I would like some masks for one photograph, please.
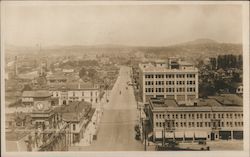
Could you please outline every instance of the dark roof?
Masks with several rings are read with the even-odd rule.
[[[172,111],[243,111],[242,105],[242,98],[241,98],[234,94],[228,94],[226,95],[225,95],[210,97],[207,99],[201,99],[197,100],[194,102],[189,104],[187,103],[183,104],[179,104],[173,99],[155,98],[151,98],[150,100],[150,104],[153,110]],[[230,100],[231,98],[233,101],[233,102]],[[196,103],[196,105],[193,104]]]

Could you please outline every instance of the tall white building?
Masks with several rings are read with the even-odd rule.
[[[181,102],[185,103],[189,101],[192,101],[198,98],[198,69],[193,65],[177,58],[170,58],[165,62],[152,63],[142,64],[139,65],[139,87],[143,102],[144,103],[148,102],[149,98],[155,97],[159,97],[177,100],[180,104]]]

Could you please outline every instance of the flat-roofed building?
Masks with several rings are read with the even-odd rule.
[[[157,98],[153,98],[149,100],[148,111],[148,116],[150,120],[150,124],[152,131],[153,141],[162,140],[165,131],[165,139],[181,141],[209,140],[218,140],[239,139],[243,139],[243,108],[242,104],[238,104],[236,103],[228,105],[221,102],[214,98],[204,99],[197,100],[194,104],[178,104],[176,100],[172,99]]]
[[[163,98],[174,99],[178,101],[183,102],[191,101],[198,98],[198,69],[193,65],[177,58],[170,58],[165,62],[150,63],[144,64],[139,64],[139,88],[143,102],[146,103],[151,98],[159,97]]]
[[[70,103],[70,102],[79,101],[77,102],[83,101],[90,102],[94,108],[100,106],[100,89],[98,85],[88,82],[87,83],[83,82],[71,82],[73,83],[61,84],[55,84],[50,86],[49,89],[52,94],[53,99],[54,98],[58,98],[59,100],[59,105],[66,105]]]

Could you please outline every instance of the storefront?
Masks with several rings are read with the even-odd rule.
[[[207,138],[207,133],[203,131],[195,131],[194,135],[195,133],[195,140],[206,140]]]
[[[231,139],[231,131],[219,131],[219,138],[223,140],[227,140]]]
[[[185,141],[193,141],[194,139],[194,132],[190,131],[186,131],[188,132],[185,132],[185,139],[184,137]]]

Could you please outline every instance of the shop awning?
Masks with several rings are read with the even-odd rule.
[[[172,132],[165,132],[165,138],[174,138],[174,133]]]
[[[159,132],[155,132],[155,138],[162,138],[162,132],[160,130]]]
[[[195,138],[207,138],[207,132],[201,131],[195,131]]]
[[[190,131],[186,131],[188,132],[185,132],[185,138],[193,138],[194,136],[194,132]]]
[[[175,132],[175,138],[183,138],[184,136],[184,132]]]

